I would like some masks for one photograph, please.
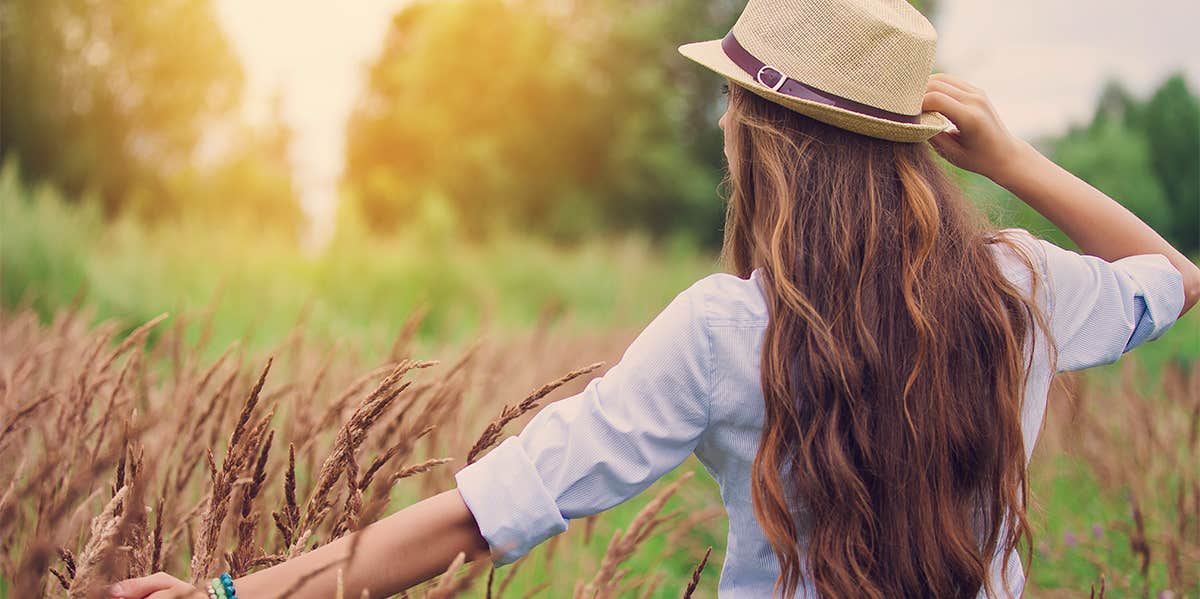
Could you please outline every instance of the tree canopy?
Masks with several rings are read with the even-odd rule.
[[[1200,251],[1200,103],[1189,88],[1184,76],[1177,73],[1169,77],[1145,100],[1139,100],[1116,81],[1108,83],[1102,93],[1093,119],[1086,125],[1074,128],[1053,143],[1053,157],[1065,168],[1116,199],[1186,252]]]
[[[241,122],[238,112],[242,98],[243,74],[239,59],[218,23],[210,0],[5,0],[0,45],[0,158],[17,161],[25,178],[52,183],[71,197],[97,196],[110,214],[127,210],[152,219],[190,212],[201,198],[211,207],[220,202],[219,218],[240,214],[295,231],[303,223],[286,160],[288,134],[280,118],[258,129]],[[231,140],[230,149],[205,162],[197,155],[220,133]]]
[[[395,16],[381,54],[370,69],[368,87],[349,123],[345,182],[354,206],[374,231],[388,231],[422,219],[431,210],[448,211],[464,230],[481,235],[498,226],[514,226],[564,238],[635,223],[658,234],[686,228],[712,242],[718,240],[723,208],[714,192],[721,175],[721,141],[715,122],[721,108],[717,81],[675,53],[678,43],[722,35],[737,15],[738,2],[697,3],[674,0],[650,4],[608,0],[585,3],[566,3],[537,0],[445,0],[412,4]]]

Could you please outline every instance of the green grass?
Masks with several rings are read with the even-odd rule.
[[[415,308],[429,310],[418,333],[427,340],[461,342],[479,333],[486,324],[488,331],[520,330],[534,325],[546,315],[570,313],[568,326],[592,330],[643,325],[691,282],[717,269],[715,259],[683,243],[658,246],[635,234],[618,240],[588,239],[568,246],[507,234],[479,243],[451,236],[410,233],[383,240],[346,230],[324,251],[312,254],[267,233],[181,222],[148,229],[126,219],[104,224],[97,209],[66,202],[51,189],[24,187],[11,165],[0,172],[0,296],[7,307],[30,303],[45,319],[77,298],[100,319],[114,317],[131,326],[165,312],[196,315],[212,307],[212,347],[215,352],[236,339],[256,349],[281,341],[301,319],[308,334],[331,341],[347,339],[377,348],[389,342]]]

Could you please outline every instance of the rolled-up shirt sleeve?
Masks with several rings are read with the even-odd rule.
[[[1181,273],[1162,254],[1141,254],[1110,261],[1064,249],[1046,240],[1034,239],[1048,285],[1050,327],[1058,353],[1057,372],[1072,371],[1115,362],[1125,353],[1142,344],[1160,338],[1176,320],[1185,300]]]
[[[640,334],[608,373],[589,382],[582,392],[542,408],[518,435],[509,437],[481,459],[455,473],[458,489],[490,547],[493,561],[498,566],[515,561],[543,541],[566,530],[568,520],[600,512],[633,497],[683,462],[695,448],[709,423],[713,362],[705,314],[704,279],[677,296]]]

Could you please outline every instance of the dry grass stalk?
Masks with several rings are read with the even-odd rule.
[[[1090,596],[1091,599],[1104,599],[1106,590],[1106,580],[1104,574],[1101,573],[1099,582],[1100,582],[1099,590],[1093,582],[1091,587]]]
[[[426,595],[426,599],[441,599],[448,596],[449,590],[455,586],[454,576],[460,568],[464,565],[466,556],[464,552],[459,552],[443,574],[439,578],[437,583]]]
[[[255,534],[259,519],[259,512],[254,509],[254,502],[263,488],[266,477],[266,464],[269,452],[274,439],[274,431],[270,431],[265,440],[261,444],[250,484],[243,489],[241,506],[237,528],[237,546],[232,554],[230,570],[234,576],[240,576],[248,572],[250,563],[257,557],[259,552],[255,543]]]
[[[523,599],[531,599],[535,597],[540,593],[550,586],[551,581],[547,580],[547,581],[535,586],[528,591],[523,595]]]
[[[405,355],[410,347],[420,325],[424,320],[428,313],[428,306],[421,305],[414,308],[410,313],[403,325],[393,344],[389,353],[389,358],[393,363],[410,356]]]
[[[0,453],[2,453],[9,436],[13,433],[40,408],[47,404],[54,396],[52,393],[47,393],[39,397],[31,400],[25,405],[19,408],[12,414],[8,418],[3,430],[0,430]]]
[[[439,465],[452,462],[454,458],[434,458],[402,468],[393,475],[388,483],[393,484],[399,480],[427,472]]]
[[[299,523],[299,508],[296,501],[296,481],[295,448],[294,444],[289,444],[289,454],[288,467],[286,471],[284,485],[284,504],[280,511],[273,513],[273,519],[282,539],[282,543],[285,548],[290,546],[294,540],[296,529]]]
[[[163,540],[162,530],[164,519],[165,495],[160,495],[155,507],[155,525],[153,531],[152,541],[151,564],[150,571],[155,572],[162,570]]]
[[[142,576],[150,574],[153,560],[153,546],[148,520],[147,507],[143,501],[147,483],[144,460],[145,451],[139,443],[133,450],[133,458],[130,463],[129,484],[131,490],[123,510],[122,529],[120,537],[122,544],[121,548],[128,561],[123,571],[130,576]]]
[[[359,490],[365,491],[375,475],[384,465],[398,456],[410,453],[416,441],[433,431],[437,426],[429,425],[414,436],[405,438],[391,447],[382,455],[377,458],[362,476],[358,483]],[[392,476],[393,481],[397,478],[403,478]],[[420,472],[412,472],[416,474]]]
[[[709,545],[700,563],[694,569],[692,573],[691,578],[683,594],[683,599],[690,599],[698,586],[701,575],[706,565],[713,548]]]
[[[576,593],[575,599],[598,599],[612,597],[616,592],[616,586],[625,574],[616,569],[633,554],[640,543],[667,519],[656,517],[665,504],[678,490],[686,482],[692,478],[693,472],[685,472],[678,480],[664,488],[637,514],[625,532],[616,531],[599,569],[593,579]]]
[[[504,579],[501,581],[500,586],[496,593],[496,599],[500,599],[513,581],[520,567],[523,562],[519,561],[508,566],[508,571]]]
[[[106,358],[104,362],[98,370],[102,374],[107,371],[114,361],[121,355],[137,344],[143,342],[147,334],[158,324],[167,318],[169,314],[163,313],[140,326],[129,334],[126,337]]]
[[[391,373],[396,369],[396,365],[386,365],[375,369],[359,377],[348,387],[330,404],[322,417],[313,428],[312,432],[325,430],[341,419],[341,415],[353,397],[363,391],[371,381],[386,373]],[[309,434],[301,448],[301,453],[308,451],[316,440],[314,435]]]
[[[359,524],[364,526],[377,520],[387,508],[389,501],[389,496],[388,492],[399,480],[428,472],[434,469],[438,465],[451,462],[452,458],[437,458],[402,468],[389,477],[387,484],[381,484],[376,486],[377,495],[361,509],[359,516]]]
[[[197,537],[191,564],[191,580],[194,585],[213,576],[219,548],[219,542],[228,511],[234,484],[257,455],[257,449],[270,420],[269,414],[248,430],[247,426],[252,416],[273,361],[269,359],[244,403],[229,439],[222,465],[218,470],[211,449],[207,454],[212,492],[208,507],[201,520],[200,531]]]
[[[58,581],[63,590],[69,591],[71,583],[67,577],[56,569],[51,566],[50,571],[51,573]]]
[[[90,455],[93,462],[96,458],[104,441],[108,426],[112,416],[116,410],[118,397],[123,388],[124,383],[131,369],[140,363],[142,354],[140,347],[125,363],[121,370],[116,383],[109,395],[109,400],[106,407],[102,412],[103,416],[95,423],[95,440]],[[85,436],[91,434],[90,430]]]
[[[641,590],[637,596],[640,599],[649,599],[655,593],[665,580],[665,573],[660,571],[659,571],[647,582],[641,584]]]
[[[438,580],[437,584],[425,594],[425,599],[449,599],[457,596],[469,589],[474,580],[478,577],[483,570],[490,567],[486,560],[479,560],[473,561],[471,566],[465,574],[457,575],[465,562],[466,556],[464,552],[459,552],[449,566]]]
[[[90,536],[78,562],[77,571],[67,592],[72,599],[93,596],[99,588],[106,584],[104,566],[116,547],[121,525],[120,511],[129,489],[123,486],[110,500],[102,512],[92,520]]]
[[[314,490],[310,497],[299,525],[298,530],[310,530],[319,525],[332,506],[331,491],[347,467],[355,468],[355,454],[370,428],[378,418],[409,385],[407,381],[402,383],[401,378],[412,369],[429,367],[436,363],[405,360],[393,368],[392,372],[362,402],[351,417],[340,429],[329,455],[320,470]],[[289,555],[296,555],[302,547],[294,544],[289,550]]]
[[[506,405],[502,408],[499,418],[488,424],[484,431],[468,453],[466,462],[469,466],[485,451],[493,446],[499,439],[505,425],[538,406],[537,402],[558,388],[574,379],[594,371],[603,366],[604,362],[599,362],[573,370],[559,378],[538,388],[514,407]]]
[[[313,579],[330,569],[336,567],[341,568],[348,558],[342,558],[327,563],[308,572],[298,578],[290,585],[282,589],[273,599],[285,599],[289,597]]]
[[[727,516],[723,505],[717,505],[691,513],[684,520],[674,527],[667,537],[667,545],[673,547],[677,547],[683,542],[685,537],[696,527],[704,523]]]

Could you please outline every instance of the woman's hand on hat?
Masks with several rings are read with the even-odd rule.
[[[954,165],[983,175],[995,180],[1003,177],[1018,159],[1025,144],[1007,130],[994,107],[981,89],[963,80],[943,73],[935,73],[928,78],[922,109],[940,112],[952,121],[959,131],[942,132],[930,139],[930,143],[939,154]]]

